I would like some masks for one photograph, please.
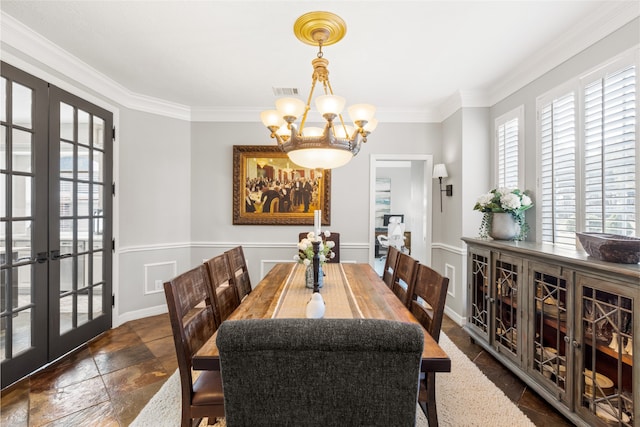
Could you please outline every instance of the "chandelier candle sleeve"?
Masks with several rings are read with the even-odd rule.
[[[321,210],[314,210],[314,228],[315,236],[319,237],[321,233]]]

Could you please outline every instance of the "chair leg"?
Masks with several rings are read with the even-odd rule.
[[[426,384],[427,395],[426,410],[429,427],[438,427],[437,411],[436,404],[435,381],[435,372],[427,372],[424,380]]]

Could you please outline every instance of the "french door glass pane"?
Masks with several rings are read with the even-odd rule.
[[[94,287],[92,296],[93,302],[92,311],[93,309],[93,318],[95,318],[102,314],[103,314],[102,306],[103,294],[103,285],[99,285]]]
[[[33,168],[32,141],[32,133],[24,131],[18,129],[14,129],[12,135],[12,171],[31,173]]]
[[[7,169],[6,155],[7,157],[7,144],[6,140],[7,134],[6,126],[2,125],[0,128],[0,169]],[[4,203],[4,201],[1,202]],[[1,187],[4,188],[6,187]]]
[[[104,120],[98,117],[94,116],[93,119],[93,147],[99,149],[104,149]]]
[[[31,232],[32,230],[33,222],[29,220],[24,221],[13,221],[12,224],[13,231],[12,248],[14,263],[27,260],[32,257],[32,245],[33,237]]]
[[[103,281],[104,277],[103,272],[103,265],[102,263],[103,259],[102,255],[102,251],[97,251],[93,253],[93,283],[93,284],[97,284]]]
[[[0,120],[2,121],[6,121],[7,119],[6,114],[6,110],[5,105],[6,107],[7,86],[6,88],[7,83],[6,79],[4,77],[0,78]]]
[[[78,304],[77,311],[77,324],[78,326],[85,323],[89,320],[89,289],[83,289],[78,292],[77,303]]]
[[[78,208],[77,215],[80,216],[89,216],[89,202],[88,198],[89,190],[89,183],[77,182],[78,196],[78,203],[77,210]]]
[[[103,182],[103,152],[95,150],[93,152],[93,182]]]
[[[73,327],[73,293],[60,299],[60,334],[70,331]]]
[[[60,139],[72,140],[74,139],[73,135],[74,111],[73,107],[64,103],[60,103]]]
[[[31,199],[32,177],[28,176],[14,175],[12,177],[12,213],[13,217],[20,217],[31,216],[32,213],[31,208]]]
[[[18,294],[16,299],[15,297],[12,305],[14,309],[25,307],[33,303],[32,283],[33,277],[33,264],[18,266],[13,269],[13,273],[15,276],[18,283]]]
[[[73,178],[74,174],[74,146],[72,143],[68,143],[61,141],[60,144],[60,176],[66,178]]]
[[[77,140],[79,143],[88,145],[90,140],[90,125],[89,121],[90,115],[86,112],[78,109],[78,138]]]
[[[28,308],[17,313],[13,319],[12,350],[12,356],[14,357],[20,353],[32,347],[31,338],[32,310]]]
[[[77,154],[78,158],[78,170],[77,179],[88,181],[90,177],[89,173],[89,148],[79,145]]]
[[[73,268],[73,258],[64,258],[60,260],[60,294],[73,290],[73,274],[72,276]]]
[[[88,267],[88,254],[84,254],[78,256],[77,260],[78,264],[77,288],[82,288],[88,285],[87,281]]]
[[[12,82],[12,104],[13,124],[19,126],[30,129],[32,128],[32,110],[33,90],[15,82]]]

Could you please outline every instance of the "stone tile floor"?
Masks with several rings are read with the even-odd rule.
[[[168,315],[164,314],[129,322],[105,333],[84,347],[60,361],[2,391],[0,406],[0,425],[16,427],[27,426],[128,426],[145,405],[177,367],[175,352]],[[469,337],[460,326],[445,317],[442,330],[537,426],[571,426],[572,424],[479,346],[471,343]]]

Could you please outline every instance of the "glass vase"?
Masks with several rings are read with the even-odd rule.
[[[305,280],[306,288],[314,289],[314,285],[313,264],[311,264],[306,268],[305,275]],[[320,289],[323,285],[323,279],[324,273],[323,275],[322,265],[319,266],[318,282],[318,286]]]

